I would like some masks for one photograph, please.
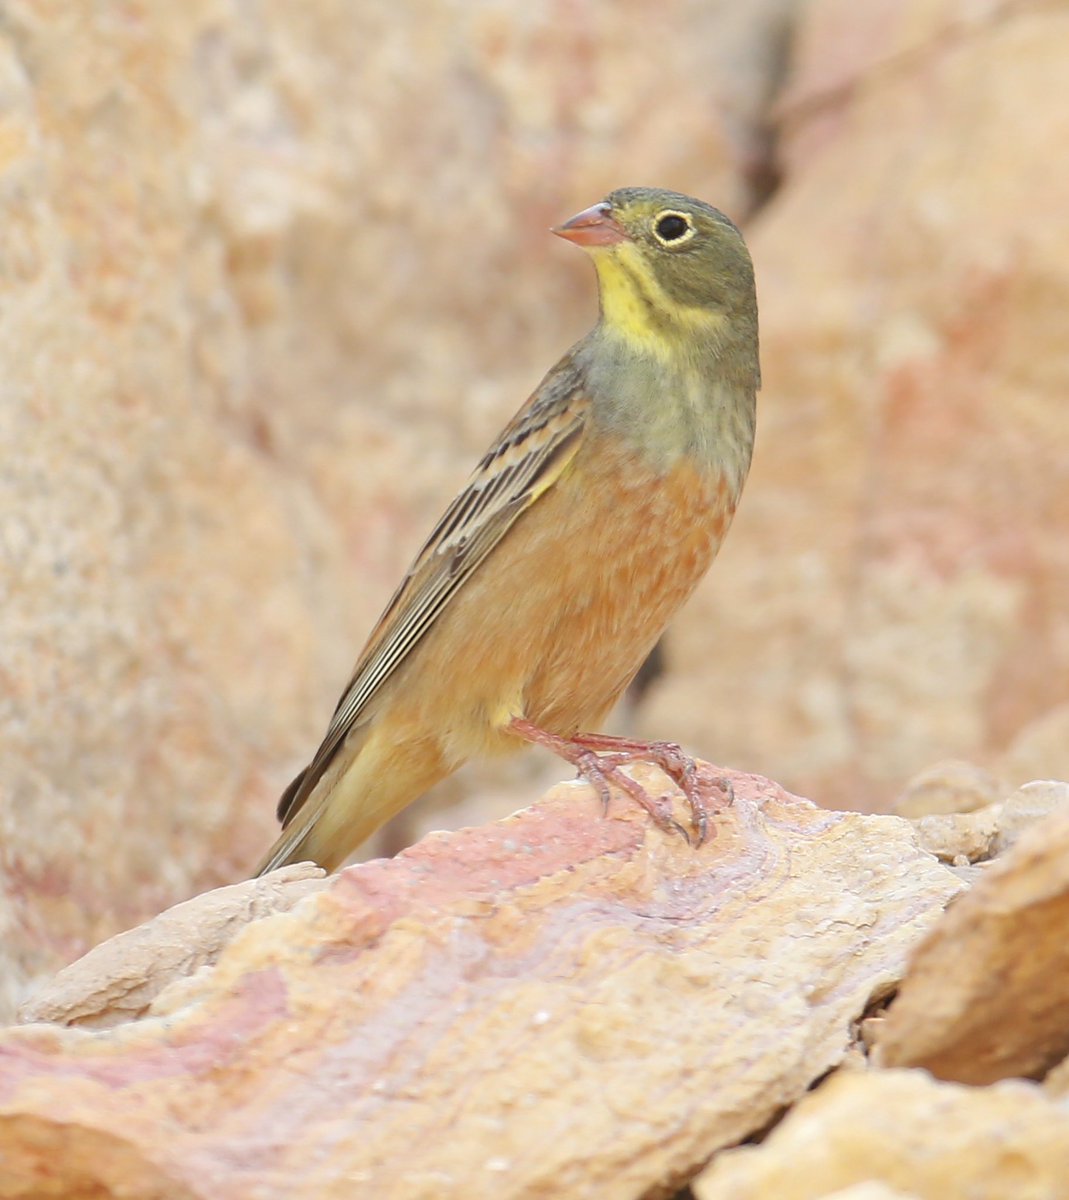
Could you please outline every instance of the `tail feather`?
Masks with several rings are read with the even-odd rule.
[[[286,827],[256,868],[252,878],[257,878],[286,865],[306,861],[316,861],[322,866],[328,865],[319,861],[311,848],[306,846],[315,823],[308,821],[298,821]]]
[[[277,805],[276,814],[278,820],[284,829],[289,824],[298,794],[307,776],[309,768],[307,767],[300,771],[283,792]]]
[[[331,872],[339,868],[353,851],[387,821],[450,772],[451,767],[433,747],[395,736],[375,735],[373,726],[367,727],[371,735],[352,760],[337,758],[304,795],[307,783],[302,772],[287,790],[279,807],[285,827],[255,871],[258,876],[293,863],[312,861]]]

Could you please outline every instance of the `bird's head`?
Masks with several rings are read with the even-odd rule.
[[[728,217],[704,202],[676,192],[650,188],[621,188],[553,230],[555,234],[590,251],[598,275],[603,327],[653,353],[678,355],[682,349],[696,352],[702,347],[716,348],[741,336],[756,341],[756,303],[752,262],[740,231]]]

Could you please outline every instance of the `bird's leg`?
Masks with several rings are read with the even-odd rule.
[[[708,834],[710,812],[734,802],[734,791],[731,780],[724,776],[714,776],[700,770],[692,757],[686,754],[678,744],[665,741],[644,741],[597,733],[576,733],[571,740],[574,744],[596,752],[611,752],[606,756],[618,764],[638,760],[650,762],[659,767],[682,790],[690,808],[699,846],[703,844]],[[711,810],[707,803],[708,788],[717,788],[723,795],[721,803]]]
[[[708,815],[701,792],[698,772],[692,759],[687,758],[679,747],[669,743],[641,743],[599,735],[580,734],[568,739],[551,733],[522,718],[512,718],[510,730],[525,741],[545,747],[575,767],[578,775],[594,787],[607,810],[610,797],[610,785],[615,785],[640,804],[660,828],[678,833],[690,844],[691,839],[686,830],[667,813],[658,801],[649,795],[645,788],[620,770],[621,765],[637,760],[648,760],[661,767],[683,790],[691,809],[698,846],[705,840],[708,827]],[[598,753],[605,749],[612,753]]]

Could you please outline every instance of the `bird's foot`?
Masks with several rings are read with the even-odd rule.
[[[619,765],[635,761],[648,761],[659,767],[682,791],[690,809],[697,845],[701,846],[708,838],[710,829],[709,816],[734,802],[734,790],[730,779],[705,770],[676,743],[664,741],[644,741],[594,733],[577,733],[572,740],[575,744],[604,755]],[[719,800],[710,804],[709,792],[714,789],[721,793]]]
[[[529,742],[543,746],[574,766],[578,774],[598,791],[607,812],[610,796],[610,785],[616,786],[642,806],[660,828],[680,834],[688,843],[692,843],[691,834],[664,809],[665,796],[655,800],[644,787],[622,771],[620,767],[636,761],[648,761],[659,767],[682,791],[690,809],[695,845],[701,847],[709,835],[711,813],[733,802],[734,794],[730,779],[705,772],[675,743],[660,741],[647,742],[592,733],[580,733],[568,738],[552,734],[521,718],[514,718],[510,727],[515,734]],[[723,796],[719,803],[710,805],[708,792],[712,789],[718,789]]]

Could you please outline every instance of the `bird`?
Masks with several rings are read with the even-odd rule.
[[[600,314],[594,328],[564,355],[502,431],[432,530],[370,634],[316,753],[283,794],[276,810],[283,830],[255,874],[308,859],[333,872],[381,825],[463,764],[541,744],[571,764],[608,804],[613,786],[633,797],[660,826],[691,836],[670,814],[667,795],[654,797],[622,769],[643,758],[659,766],[683,791],[698,845],[706,838],[713,789],[732,797],[722,777],[710,779],[678,745],[594,734],[708,568],[732,521],[752,459],[760,378],[756,291],[751,258],[740,230],[726,215],[701,200],[661,188],[623,187],[550,231],[590,254],[597,278]]]

